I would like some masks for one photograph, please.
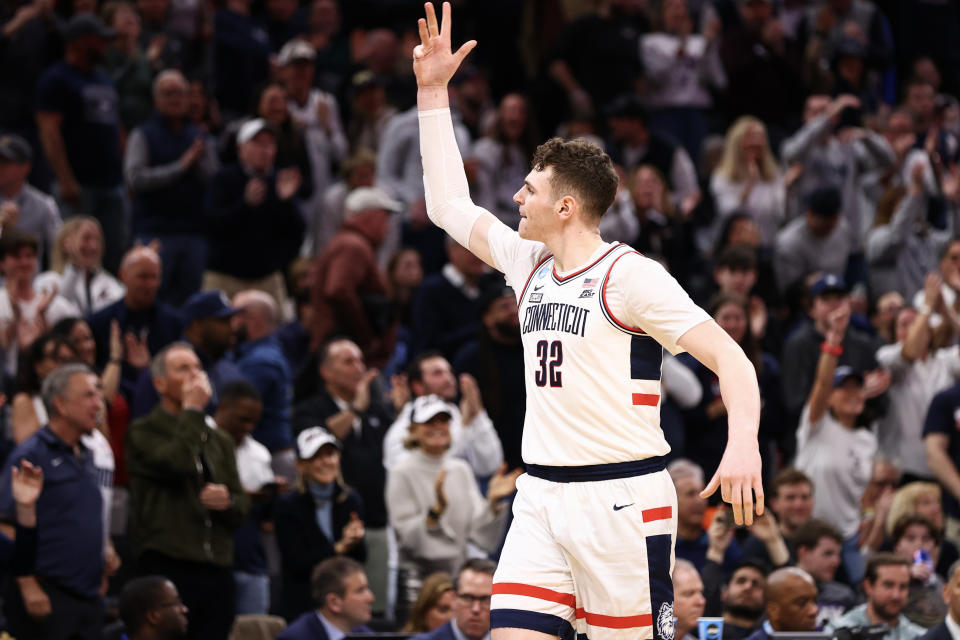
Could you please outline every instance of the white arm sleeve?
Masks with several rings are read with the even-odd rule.
[[[457,143],[449,108],[418,111],[420,135],[420,148],[424,174],[424,188],[428,217],[438,226],[442,228],[455,240],[468,249],[470,234],[475,223],[484,211],[471,201],[466,176]]]

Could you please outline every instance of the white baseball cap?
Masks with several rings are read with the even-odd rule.
[[[258,134],[263,131],[273,132],[266,120],[259,118],[255,118],[244,123],[240,128],[236,136],[237,144],[243,144],[250,141]]]
[[[312,45],[305,41],[300,39],[296,39],[288,42],[283,46],[278,55],[277,61],[280,66],[285,66],[295,61],[304,60],[314,62],[316,57],[316,51]]]
[[[340,450],[341,446],[337,438],[324,428],[317,426],[302,431],[298,436],[297,441],[298,457],[302,460],[308,460],[314,457],[321,447],[328,444],[332,444]]]
[[[419,424],[423,424],[440,414],[445,414],[451,418],[453,414],[453,407],[439,396],[434,394],[417,397],[413,402],[411,417],[411,423]]]
[[[358,187],[350,192],[347,196],[344,203],[344,207],[348,215],[352,213],[357,213],[373,209],[383,209],[392,212],[400,212],[403,208],[403,204],[392,198],[381,189],[374,187]]]

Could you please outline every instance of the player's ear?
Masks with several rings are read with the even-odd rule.
[[[576,200],[571,196],[567,195],[557,201],[558,210],[557,211],[558,216],[562,219],[569,219],[573,214],[576,208]]]

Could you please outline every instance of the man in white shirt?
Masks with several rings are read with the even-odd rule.
[[[413,398],[435,393],[451,404],[451,454],[466,460],[478,477],[491,476],[503,462],[503,455],[500,439],[489,416],[484,408],[477,383],[471,376],[464,374],[460,376],[460,390],[462,397],[459,408],[452,404],[458,393],[458,382],[448,361],[437,352],[426,352],[416,358],[409,368],[408,379]],[[409,434],[412,399],[400,411],[397,418],[388,430],[384,440],[384,466],[389,471],[411,453],[403,445]]]

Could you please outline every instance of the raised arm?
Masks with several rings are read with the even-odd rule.
[[[470,199],[469,188],[455,137],[449,108],[448,83],[464,59],[477,44],[473,39],[465,43],[454,53],[451,47],[451,8],[449,2],[444,2],[442,28],[438,23],[432,3],[425,3],[426,18],[418,21],[421,44],[414,47],[413,66],[418,86],[417,99],[420,129],[420,147],[424,172],[424,184],[428,215],[435,224],[443,229],[453,238],[488,264],[495,267],[488,240],[489,231],[497,220],[492,214],[474,204]]]

